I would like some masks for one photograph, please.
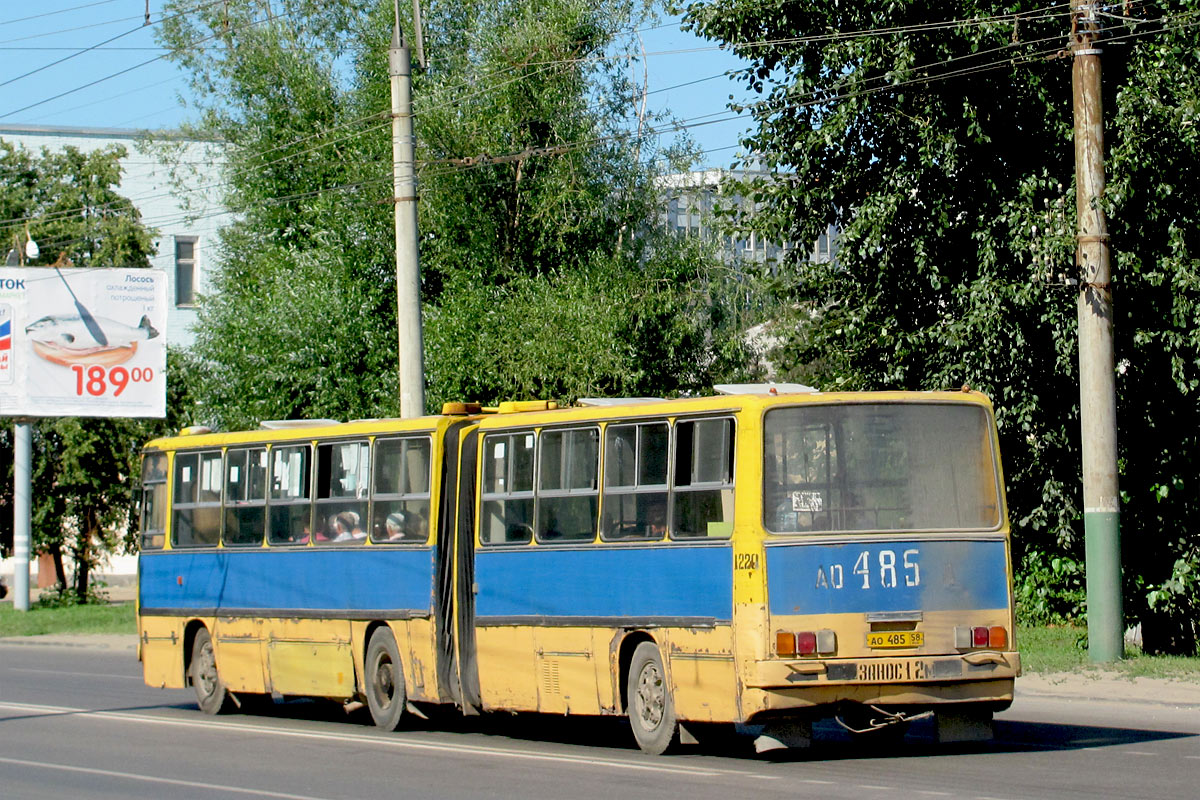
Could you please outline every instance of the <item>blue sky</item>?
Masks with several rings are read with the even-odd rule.
[[[154,44],[153,26],[144,25],[146,0],[42,0],[36,3],[0,0],[0,124],[8,123],[121,128],[171,128],[188,118],[185,78]],[[738,151],[737,141],[748,125],[724,110],[730,94],[741,90],[721,73],[738,65],[734,57],[679,29],[674,20],[642,33],[647,59],[650,108],[669,108],[678,119],[693,123],[688,131],[705,152],[700,166],[727,166]],[[150,0],[151,23],[161,19],[162,0]]]

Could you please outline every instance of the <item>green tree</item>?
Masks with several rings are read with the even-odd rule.
[[[430,66],[413,77],[419,166],[421,248],[429,409],[447,400],[494,400],[529,395],[570,400],[587,393],[675,391],[701,386],[737,363],[732,329],[705,300],[714,262],[708,253],[662,234],[657,227],[656,159],[676,155],[638,134],[627,60],[610,58],[645,10],[630,3],[563,0],[496,4],[467,0],[430,6],[424,29]],[[226,202],[240,219],[224,232],[212,291],[202,299],[194,357],[212,376],[197,386],[201,418],[229,427],[252,425],[262,418],[381,416],[397,412],[394,258],[387,58],[393,11],[388,1],[284,2],[283,11],[268,21],[258,3],[233,1],[168,20],[162,40],[192,76],[205,113],[201,128],[225,141]],[[666,365],[688,365],[675,378]]]
[[[746,107],[758,125],[746,141],[776,178],[751,188],[776,237],[806,241],[832,223],[840,230],[840,248],[834,264],[794,263],[787,295],[798,311],[782,351],[795,376],[831,388],[947,388],[967,384],[990,393],[997,407],[1024,598],[1038,598],[1043,614],[1071,614],[1079,599],[1077,567],[1082,561],[1075,285],[1071,59],[1057,57],[1068,44],[1070,9],[1036,2],[818,2],[814,0],[715,0],[688,7],[689,25],[750,61],[743,78],[759,97]],[[1107,15],[1103,62],[1109,188],[1103,200],[1109,215],[1114,255],[1120,447],[1127,613],[1145,622],[1149,646],[1193,650],[1200,595],[1194,576],[1198,558],[1197,390],[1200,386],[1199,285],[1198,83],[1191,79],[1200,33],[1192,22],[1200,3],[1151,1],[1133,6],[1143,23]],[[1056,599],[1039,592],[1047,578],[1061,588]]]
[[[45,418],[32,425],[32,551],[52,555],[63,597],[76,602],[87,602],[93,595],[89,588],[90,572],[105,555],[127,547],[125,537],[132,507],[131,487],[138,470],[138,449],[143,441],[161,430],[162,422],[91,418]],[[124,147],[115,146],[84,153],[76,148],[36,153],[0,140],[0,232],[6,241],[16,236],[22,246],[26,232],[40,245],[40,257],[28,263],[31,267],[69,259],[76,267],[147,267],[153,250],[152,233],[142,224],[136,207],[118,192]],[[0,539],[11,549],[12,529],[13,442],[10,427],[0,431],[0,463],[5,464],[5,480],[0,501]],[[68,553],[76,564],[73,586],[68,587],[62,559]]]

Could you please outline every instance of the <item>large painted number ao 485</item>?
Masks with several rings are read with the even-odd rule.
[[[927,613],[1007,608],[1008,596],[1005,544],[1000,540],[971,540],[898,541],[828,544],[792,544],[768,547],[766,558],[771,615],[829,615],[904,612]],[[867,639],[870,646],[923,646],[923,635],[908,636],[877,636]]]

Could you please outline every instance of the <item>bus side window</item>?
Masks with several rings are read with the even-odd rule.
[[[483,446],[483,477],[480,537],[483,544],[505,544],[528,543],[533,536],[535,434],[533,431],[485,435]]]
[[[226,545],[259,545],[263,543],[266,527],[266,496],[267,454],[264,448],[230,449],[226,455],[225,521],[223,540]]]
[[[317,448],[317,468],[316,527],[314,539],[317,543],[363,543],[367,537],[368,490],[370,471],[370,444],[366,441],[320,443]]]
[[[218,451],[177,454],[175,461],[175,487],[172,522],[173,544],[181,547],[214,546],[219,542],[221,519],[222,454]]]
[[[735,432],[732,418],[679,421],[676,425],[673,506],[671,537],[728,537],[732,534]]]
[[[269,506],[269,540],[271,544],[306,544],[310,537],[311,514],[310,491],[310,449],[307,445],[274,447],[271,451],[270,464],[271,464]]]
[[[428,539],[430,515],[431,447],[429,436],[420,437],[376,439],[374,445],[371,538],[373,542],[396,542],[425,543]]]
[[[669,435],[669,425],[665,421],[645,424],[611,425],[606,429],[605,472],[603,503],[604,526],[603,533],[605,539],[663,539],[666,533]]]
[[[538,541],[592,541],[596,534],[598,505],[598,480],[599,434],[596,428],[569,430],[546,430],[541,433],[541,465],[537,498]]]
[[[167,511],[167,494],[166,455],[162,453],[155,453],[144,456],[142,467],[142,487],[140,517],[141,548],[145,550],[160,549],[164,546]]]

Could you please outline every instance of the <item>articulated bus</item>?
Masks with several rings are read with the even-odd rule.
[[[407,420],[265,423],[263,430],[223,433],[195,430],[147,443],[143,460],[138,654],[149,685],[193,689],[207,713],[266,702],[274,695],[328,698],[367,705],[376,725],[392,730],[425,704],[453,705],[467,715],[495,711],[626,716],[640,748],[656,754],[714,730],[736,727],[764,749],[807,744],[816,720],[835,719],[853,732],[902,729],[916,717],[932,714],[940,741],[990,737],[992,713],[1010,705],[1021,661],[1014,646],[1009,531],[994,420],[989,400],[977,392],[822,393],[791,386],[749,386],[701,398],[589,400],[565,409],[544,401],[505,403],[494,409],[450,403],[441,415]]]

